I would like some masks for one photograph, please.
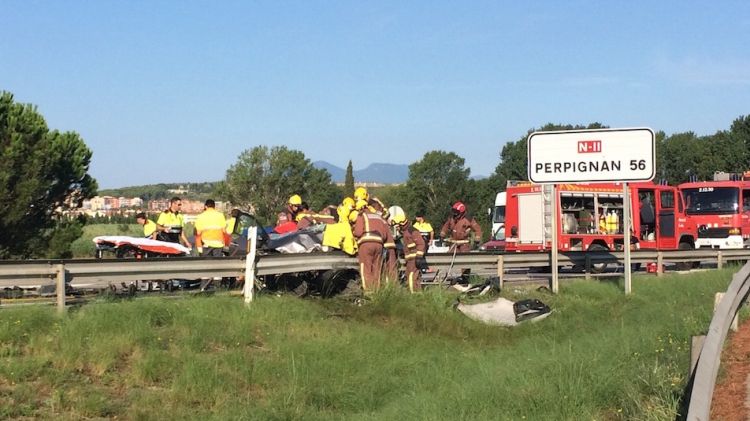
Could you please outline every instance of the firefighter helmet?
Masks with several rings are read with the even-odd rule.
[[[302,203],[301,195],[295,194],[291,196],[288,201],[288,204],[293,205],[301,205]]]
[[[366,188],[362,187],[358,187],[354,192],[354,199],[359,201],[360,200],[368,200],[369,196],[367,191]]]
[[[361,210],[368,206],[368,202],[365,200],[361,200],[361,199],[356,201],[355,208],[357,210]]]
[[[345,207],[351,209],[353,209],[355,205],[355,201],[354,199],[350,197],[347,197],[343,199],[342,204]]]
[[[407,222],[407,218],[405,213],[401,207],[397,206],[393,206],[388,209],[390,215],[389,219],[392,225],[402,225]]]
[[[452,206],[452,210],[456,213],[461,214],[465,213],[466,209],[466,207],[461,201],[457,202]]]

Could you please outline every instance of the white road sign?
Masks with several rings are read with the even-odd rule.
[[[635,181],[647,181],[653,179],[655,172],[655,140],[653,131],[648,128],[631,128],[627,129],[606,129],[550,132],[534,132],[527,139],[528,155],[528,176],[530,181],[537,183],[600,182]]]

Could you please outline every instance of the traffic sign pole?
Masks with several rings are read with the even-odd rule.
[[[628,183],[623,183],[623,217],[624,257],[624,286],[625,294],[631,294],[632,290],[631,257],[631,252],[630,248],[631,242],[631,237],[630,233],[631,229],[631,200],[630,202]]]
[[[550,200],[551,204],[551,229],[552,233],[551,250],[551,289],[554,294],[558,294],[559,290],[558,257],[558,224],[559,224],[557,208],[558,208],[557,192],[556,185],[552,184],[552,191]]]

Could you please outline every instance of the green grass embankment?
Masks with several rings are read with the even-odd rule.
[[[239,298],[223,296],[168,300],[154,297],[86,305],[59,319],[49,307],[0,310],[0,417],[120,417],[140,419],[191,418],[206,419],[418,419],[601,420],[634,419],[673,419],[688,367],[690,336],[705,332],[711,317],[714,292],[726,289],[732,273],[727,270],[681,276],[635,277],[633,295],[625,298],[620,287],[610,283],[580,282],[564,285],[558,297],[536,292],[504,292],[511,298],[535,296],[550,304],[555,313],[546,320],[513,328],[490,327],[468,319],[450,308],[454,295],[435,290],[412,296],[399,292],[384,292],[360,307],[342,300],[303,300],[290,297],[262,296],[247,309]]]

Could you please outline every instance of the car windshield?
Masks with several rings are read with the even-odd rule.
[[[687,214],[728,214],[737,213],[739,209],[739,189],[735,187],[702,187],[698,188],[688,188],[683,190],[684,197],[686,202],[686,208]]]

